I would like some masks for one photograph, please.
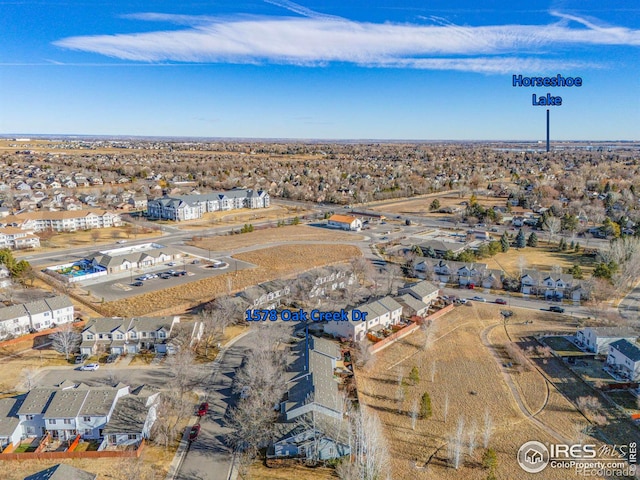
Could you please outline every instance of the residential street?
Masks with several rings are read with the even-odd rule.
[[[236,369],[240,367],[246,351],[254,340],[254,332],[251,332],[240,338],[229,347],[225,348],[208,379],[208,383],[202,386],[207,395],[205,399],[209,404],[209,413],[200,420],[201,430],[199,436],[190,446],[175,478],[179,480],[228,480],[231,469],[232,453],[224,443],[224,435],[229,431],[224,426],[224,416],[227,409],[235,404],[238,395],[232,394],[233,380]],[[202,368],[211,369],[211,364],[207,364]]]

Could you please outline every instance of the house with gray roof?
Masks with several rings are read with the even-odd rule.
[[[40,331],[58,325],[74,321],[74,307],[69,297],[65,295],[58,295],[16,305],[0,308],[0,339],[25,334],[31,331]]]
[[[27,394],[17,413],[20,420],[20,424],[22,428],[22,435],[25,437],[32,437],[43,436],[46,434],[46,430],[44,418],[44,414],[52,400],[53,394],[57,391],[58,387],[37,387],[30,390]]]
[[[640,381],[640,346],[635,341],[631,342],[625,339],[621,339],[614,342],[609,345],[609,350],[607,358],[607,365],[615,371],[619,375],[633,382]]]
[[[341,369],[342,353],[339,347],[335,342],[326,339],[310,336],[308,342],[299,342],[294,348],[291,365],[296,370],[289,383],[290,387],[286,399],[280,406],[284,421],[276,425],[283,432],[279,439],[270,446],[266,454],[269,459],[290,457],[326,460],[350,454],[350,447],[346,438],[347,426],[344,417],[344,404],[339,386],[338,373]]]
[[[429,304],[425,303],[420,300],[409,294],[403,294],[395,299],[402,305],[403,309],[402,311],[404,316],[410,318],[416,316],[423,317],[427,315]]]
[[[136,354],[143,350],[149,350],[161,353],[168,353],[167,344],[171,337],[175,325],[180,322],[180,317],[166,316],[162,317],[135,317],[131,318],[113,317],[93,318],[87,323],[82,332],[82,341],[80,347],[81,354],[92,356],[101,351],[119,355],[130,354]]]
[[[422,302],[427,305],[436,299],[439,294],[439,288],[433,284],[427,281],[422,281],[416,283],[410,284],[398,290],[398,295],[403,295],[407,294]]]
[[[324,327],[324,332],[337,337],[346,338],[357,342],[364,339],[368,330],[376,330],[389,327],[400,322],[402,314],[402,305],[395,300],[390,296],[371,301],[347,313],[349,321],[331,321],[326,323]],[[363,321],[352,321],[356,309],[367,319]]]
[[[24,480],[96,480],[98,475],[66,464],[58,464],[28,476],[24,477]]]
[[[628,327],[586,327],[576,331],[576,343],[588,351],[604,355],[609,353],[609,345],[616,341],[624,339],[634,343],[638,337],[638,334]]]
[[[22,437],[22,430],[17,412],[22,402],[22,399],[16,398],[5,398],[0,400],[0,452],[1,452],[11,445],[11,448],[18,446]]]
[[[159,392],[147,385],[142,385],[120,398],[110,419],[103,431],[104,438],[109,446],[129,445],[136,445],[143,439],[148,439],[153,425],[157,417],[157,408],[159,400]]]

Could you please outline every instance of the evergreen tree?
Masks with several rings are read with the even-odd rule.
[[[502,236],[500,241],[501,245],[501,248],[502,252],[506,252],[508,251],[510,247],[510,243],[506,232],[504,232]]]
[[[574,240],[572,240],[569,246],[569,250],[572,251],[576,250],[575,249],[575,244]]]
[[[419,371],[417,367],[415,366],[414,365],[409,374],[409,378],[413,383],[414,385],[418,384],[420,380]]]
[[[520,229],[518,234],[516,238],[516,247],[519,248],[523,248],[526,246],[526,242],[525,235],[522,229]]]
[[[432,411],[431,400],[428,392],[424,392],[421,398],[420,407],[420,417],[424,419],[428,418],[432,416]]]
[[[532,232],[529,237],[527,241],[527,246],[532,247],[537,247],[538,243],[538,239],[536,233],[534,232]]]
[[[578,241],[575,245],[575,251],[577,254],[580,250],[580,244]]]

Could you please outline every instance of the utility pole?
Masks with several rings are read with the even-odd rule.
[[[548,153],[550,150],[550,111],[548,108],[546,111],[546,152]]]

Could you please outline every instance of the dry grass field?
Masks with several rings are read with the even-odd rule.
[[[265,245],[273,243],[290,243],[318,241],[351,242],[359,241],[363,239],[362,235],[340,231],[320,228],[303,225],[296,225],[255,231],[238,235],[231,235],[199,238],[190,243],[202,249],[209,249],[212,251],[230,251],[255,245]]]
[[[273,205],[264,209],[239,209],[235,210],[205,213],[201,219],[180,222],[181,230],[198,229],[221,226],[251,224],[257,222],[272,221],[275,227],[278,221],[289,222],[296,216],[300,218],[312,212],[299,207],[294,207],[283,205]],[[158,223],[163,223],[170,225],[175,223],[167,221],[163,221]]]
[[[173,314],[184,313],[188,309],[222,294],[229,294],[229,279],[231,279],[231,290],[235,291],[273,279],[290,276],[320,266],[347,261],[361,255],[360,249],[352,245],[336,244],[327,249],[325,245],[309,244],[311,245],[287,245],[262,249],[235,255],[237,259],[257,265],[257,268],[228,273],[155,292],[148,293],[99,305],[95,307],[105,316],[129,316],[157,314]]]
[[[521,444],[533,439],[543,442],[555,441],[554,432],[574,432],[573,425],[580,422],[581,416],[565,398],[551,388],[548,394],[544,377],[535,371],[522,374],[503,366],[500,357],[501,346],[508,340],[497,306],[475,304],[471,307],[461,307],[435,321],[433,342],[427,350],[420,348],[424,341],[423,332],[418,332],[379,353],[373,366],[364,371],[358,371],[358,385],[361,401],[381,418],[391,453],[392,479],[485,479],[488,471],[481,466],[484,415],[487,410],[495,425],[488,445],[495,449],[498,457],[497,478],[530,478],[517,466],[516,453]],[[477,447],[471,454],[465,446],[464,465],[456,470],[447,462],[447,443],[456,429],[459,419],[463,419],[467,431],[476,430]],[[526,327],[562,329],[562,322],[545,313],[515,309],[514,324],[534,320]],[[432,399],[433,414],[431,418],[417,421],[416,429],[412,431],[409,413],[413,401],[427,391]],[[399,374],[407,377],[413,365],[420,369],[420,382],[414,386],[409,381],[403,403],[399,406],[396,395]],[[507,379],[513,381],[520,396],[524,398],[525,410],[537,416],[550,430],[533,422],[521,411],[508,384]],[[543,478],[555,479],[580,478],[566,471],[546,469]],[[449,407],[445,423],[444,406],[448,397]],[[430,374],[435,363],[435,375],[432,383]],[[518,336],[515,325],[511,336]]]
[[[143,480],[164,479],[176,449],[165,450],[157,446],[146,445],[139,459],[114,458],[92,459],[30,460],[15,462],[0,462],[0,477],[4,480],[21,480],[26,476],[60,463],[64,463],[90,472],[98,474],[97,480],[130,480],[134,479]]]
[[[512,275],[518,276],[522,265],[523,269],[536,269],[549,272],[554,265],[560,266],[564,271],[576,264],[580,265],[585,277],[589,277],[593,270],[595,258],[585,256],[580,253],[559,252],[554,248],[545,246],[531,247],[520,249],[511,248],[508,252],[500,253],[490,258],[482,259],[481,262],[486,263],[490,269],[501,269]],[[540,240],[544,232],[539,232],[538,236]]]
[[[329,480],[338,478],[334,469],[326,467],[313,468],[309,468],[302,466],[298,466],[283,468],[271,468],[267,467],[261,462],[256,462],[250,466],[247,478],[254,480],[289,480],[293,479],[308,480]]]
[[[470,198],[469,195],[461,197],[457,194],[447,193],[433,194],[414,199],[387,202],[369,208],[373,210],[394,213],[394,214],[423,215],[437,216],[440,215],[429,211],[429,207],[432,201],[437,198],[439,200],[441,208],[459,206],[463,208],[462,202],[469,202]],[[477,202],[484,207],[506,206],[506,198],[478,196]]]

